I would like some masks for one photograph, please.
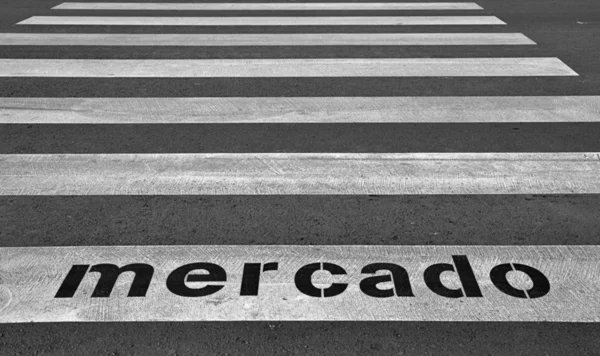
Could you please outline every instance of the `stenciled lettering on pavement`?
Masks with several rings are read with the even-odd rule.
[[[91,273],[100,274],[90,298],[109,298],[120,275],[127,272],[134,274],[127,297],[145,297],[153,280],[154,267],[145,263],[132,263],[120,267],[113,264],[97,264],[92,266],[83,264],[73,265],[55,294],[55,298],[73,298],[85,276]],[[480,298],[484,296],[467,256],[463,255],[452,255],[452,263],[441,263],[433,264],[426,268],[423,274],[424,283],[434,293],[445,298]],[[171,293],[183,297],[204,297],[217,293],[226,287],[227,273],[225,269],[217,264],[206,262],[197,262],[183,265],[171,271],[166,279],[165,286]],[[526,299],[541,298],[550,292],[550,282],[544,274],[534,267],[516,263],[504,263],[494,266],[489,272],[489,280],[501,292],[511,297]],[[415,297],[407,270],[398,264],[380,262],[365,265],[361,270],[363,277],[359,284],[359,291],[372,298]],[[308,296],[318,298],[333,298],[345,292],[349,284],[343,280],[347,272],[341,265],[325,262],[314,262],[301,267],[295,272],[294,283],[298,291]],[[267,263],[244,263],[239,292],[240,296],[258,296],[261,274],[279,270],[279,262]],[[520,289],[512,285],[507,277],[508,272],[519,271],[531,278],[532,286],[526,290]],[[327,273],[338,280],[323,288],[313,284],[312,277],[318,271]],[[450,288],[444,284],[441,277],[442,273],[454,273],[460,281],[461,288]],[[202,287],[189,286],[190,282],[202,282]]]

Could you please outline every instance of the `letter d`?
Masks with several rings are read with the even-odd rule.
[[[443,297],[452,298],[471,297],[482,297],[482,294],[473,271],[466,256],[462,255],[452,256],[454,264],[435,264],[428,267],[424,273],[424,280],[429,289],[433,292]],[[441,283],[441,273],[448,271],[457,273],[463,288],[453,289],[448,288]]]

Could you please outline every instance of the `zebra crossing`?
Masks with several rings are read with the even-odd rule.
[[[343,241],[323,246],[275,245],[242,246],[232,239],[220,245],[174,246],[147,240],[143,246],[74,246],[0,247],[0,322],[270,320],[536,321],[600,322],[598,246],[559,245],[555,246],[476,246],[470,245],[428,246],[423,242],[411,246],[353,245]],[[14,152],[0,154],[0,196],[21,199],[41,197],[246,196],[251,200],[271,196],[415,196],[592,195],[600,193],[600,153],[591,151],[501,152],[292,152],[87,153],[83,152],[38,153]],[[266,46],[275,51],[282,46],[358,46],[357,52],[368,46],[497,46],[519,46],[525,54],[537,44],[522,33],[487,32],[311,33],[222,33],[208,34],[80,33],[87,26],[156,26],[271,27],[388,26],[426,28],[432,26],[467,26],[496,27],[508,25],[498,17],[481,13],[482,7],[474,3],[168,3],[64,2],[51,10],[89,13],[49,16],[30,16],[14,26],[75,26],[76,32],[0,33],[0,46],[82,47],[82,52],[94,47],[223,47]],[[398,95],[378,96],[208,96],[150,97],[142,94],[134,96],[40,97],[0,97],[0,125],[85,125],[324,124],[416,124],[479,125],[504,123],[577,124],[600,122],[599,96],[519,96],[507,95],[465,96]],[[392,78],[398,81],[423,78],[464,79],[576,78],[580,74],[556,56],[498,56],[494,56],[425,58],[287,58],[137,59],[0,58],[0,77],[17,79],[80,80],[136,80],[140,78],[179,80],[245,79],[250,80]],[[274,16],[160,16],[160,11],[273,11]],[[318,11],[436,11],[436,15],[400,16],[332,16]],[[277,16],[277,11],[317,11],[317,16]],[[537,273],[547,279],[549,287],[538,297],[532,297],[544,282],[532,277]],[[88,16],[106,10],[117,11],[124,16]],[[157,16],[134,16],[136,11],[155,11]],[[412,298],[399,292],[408,285],[413,285]],[[243,294],[246,283],[254,284],[254,294]],[[68,297],[62,296],[63,285],[74,292]],[[310,273],[299,272],[310,265],[316,269]],[[474,12],[468,15],[452,15],[453,11]],[[216,289],[207,295],[195,294],[211,288]],[[184,275],[175,273],[186,266],[190,267]],[[342,285],[345,291],[327,296]],[[136,273],[134,278],[125,277],[126,271]],[[467,267],[456,261],[468,258]],[[195,270],[203,270],[209,274],[191,274]]]

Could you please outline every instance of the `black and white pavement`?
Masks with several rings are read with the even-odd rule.
[[[243,3],[219,2],[81,2],[1,0],[0,23],[0,355],[227,355],[248,354],[565,355],[594,355],[600,347],[600,199],[600,5],[593,1],[524,0],[461,2]],[[110,264],[132,270],[110,277]]]

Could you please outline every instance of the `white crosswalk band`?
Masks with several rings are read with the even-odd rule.
[[[354,2],[346,3],[319,3],[315,2],[307,3],[191,3],[163,3],[155,2],[151,3],[111,2],[65,2],[52,8],[56,10],[131,10],[144,11],[149,10],[172,11],[204,11],[211,10],[228,11],[277,10],[281,11],[288,10],[483,10],[480,6],[474,3],[466,2],[409,2],[405,3],[385,2],[379,3],[375,2],[365,3]]]
[[[92,25],[119,26],[343,26],[410,26],[445,25],[506,25],[503,21],[493,16],[353,16],[349,17],[345,16],[287,17],[174,17],[114,16],[116,17],[102,16],[34,16],[18,23],[18,25],[77,25],[88,26]]]
[[[331,320],[472,321],[523,321],[600,322],[600,286],[596,278],[600,273],[600,246],[130,246],[102,247],[86,247],[0,248],[0,269],[3,273],[3,282],[0,286],[0,322],[153,321],[246,320]],[[121,276],[108,296],[90,297],[98,282],[97,271],[81,276],[82,282],[56,299],[58,291],[73,265],[93,266],[105,263],[120,267],[134,263],[149,266],[138,272],[149,278],[149,285],[141,284],[136,290],[143,289],[143,297],[127,297],[132,284],[131,277]],[[425,280],[424,272],[431,264],[453,264],[453,256],[462,256],[463,269],[468,262],[481,297],[466,296],[450,298],[434,293]],[[223,269],[225,278],[214,279],[212,284],[223,287],[209,295],[193,297],[185,296],[173,286],[176,278],[174,271],[183,266],[197,262],[214,264]],[[394,263],[407,272],[409,279],[394,281],[405,288],[402,295],[383,298],[374,296],[359,282],[372,275],[360,273],[362,268],[373,263]],[[313,274],[312,283],[320,288],[326,288],[333,282],[347,285],[342,293],[326,298],[306,295],[294,278],[303,266],[323,262],[338,265],[344,272],[333,277],[327,273]],[[277,270],[263,273],[257,295],[239,295],[244,263],[263,262],[277,262]],[[524,299],[508,294],[503,275],[490,274],[497,266],[514,269],[514,263],[536,269],[536,275],[525,274],[510,278],[511,288],[523,294]],[[440,279],[450,288],[461,287],[456,273],[444,272]],[[207,284],[188,282],[189,288],[201,288]],[[377,287],[388,290],[394,287],[386,281]],[[525,292],[535,288],[537,295]],[[202,272],[191,270],[191,275]]]
[[[529,122],[533,123],[588,122],[600,122],[600,96],[569,96],[483,97],[270,97],[245,98],[241,97],[223,98],[68,98],[0,98],[0,124],[175,124],[179,123],[198,124],[273,123],[508,123]]]
[[[576,76],[577,74],[557,58],[439,58],[357,59],[229,59],[207,60],[128,60],[26,59],[0,59],[0,76],[11,77],[189,77],[369,77],[474,77],[497,76],[506,77],[533,76]]]
[[[415,194],[600,194],[600,153],[368,153],[363,154],[345,153],[165,154],[34,154],[0,155],[0,195],[281,195],[338,195],[371,194],[392,195]]]
[[[474,45],[535,45],[534,41],[519,33],[358,33],[292,34],[155,34],[116,34],[40,33],[0,33],[0,45],[59,46],[209,46],[339,46],[343,45],[362,46],[451,46]]]

